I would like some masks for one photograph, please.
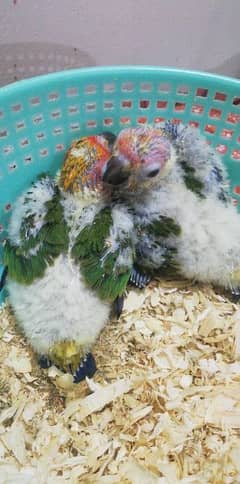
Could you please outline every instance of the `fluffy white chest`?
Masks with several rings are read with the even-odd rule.
[[[48,267],[43,278],[28,286],[23,285],[10,281],[8,286],[11,303],[13,307],[18,320],[26,336],[36,351],[44,353],[56,342],[66,339],[74,339],[87,347],[94,343],[96,338],[108,319],[110,311],[110,305],[100,300],[93,291],[87,288],[80,274],[79,269],[74,265],[69,257],[62,255],[57,258],[52,266]]]

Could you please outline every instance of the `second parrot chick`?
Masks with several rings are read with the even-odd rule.
[[[197,129],[183,126],[177,126],[169,122],[160,127],[128,128],[120,132],[113,149],[113,156],[108,163],[104,176],[105,182],[112,185],[115,196],[124,201],[132,210],[138,241],[136,245],[137,259],[140,266],[151,272],[172,271],[190,279],[211,283],[237,292],[240,285],[240,216],[231,204],[227,190],[228,183],[226,171],[219,157],[210,147]]]
[[[4,262],[8,269],[8,285],[9,299],[19,324],[24,334],[40,358],[43,365],[47,366],[53,363],[65,371],[69,371],[73,374],[75,383],[95,372],[94,359],[89,352],[97,337],[109,318],[114,299],[124,292],[132,266],[132,252],[130,248],[126,249],[125,226],[131,234],[133,224],[126,208],[119,205],[110,209],[102,196],[101,180],[105,164],[111,155],[110,136],[99,136],[82,139],[69,150],[57,181],[46,175],[41,176],[33,185],[18,198],[13,209],[9,226],[9,236],[4,249]]]

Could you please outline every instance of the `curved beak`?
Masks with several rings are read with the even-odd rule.
[[[103,182],[112,185],[119,185],[127,181],[130,175],[130,167],[124,163],[116,157],[113,156],[107,163],[105,169],[103,176]]]

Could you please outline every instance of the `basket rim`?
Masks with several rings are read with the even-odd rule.
[[[18,94],[27,89],[32,89],[37,87],[44,86],[46,82],[52,84],[66,80],[77,81],[81,77],[95,76],[100,79],[104,79],[104,76],[111,74],[120,78],[123,76],[142,74],[142,75],[151,74],[155,75],[162,74],[165,76],[170,75],[172,80],[179,80],[180,76],[183,77],[182,82],[186,82],[186,78],[201,82],[207,81],[213,84],[220,84],[225,83],[233,87],[240,88],[240,79],[222,75],[195,70],[190,70],[168,67],[141,65],[131,66],[133,65],[112,65],[110,66],[102,66],[72,69],[63,70],[17,81],[0,88],[0,99],[4,96],[18,93]],[[118,78],[113,79],[117,82]]]

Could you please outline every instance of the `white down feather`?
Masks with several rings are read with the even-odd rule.
[[[179,181],[177,184],[170,178],[165,184],[148,194],[138,202],[133,203],[139,218],[151,222],[160,215],[173,218],[181,227],[181,235],[168,240],[169,246],[177,248],[176,260],[180,265],[183,276],[205,282],[211,282],[228,288],[232,286],[231,272],[240,269],[240,216],[232,205],[225,205],[213,196],[201,200],[185,186],[184,182]]]

